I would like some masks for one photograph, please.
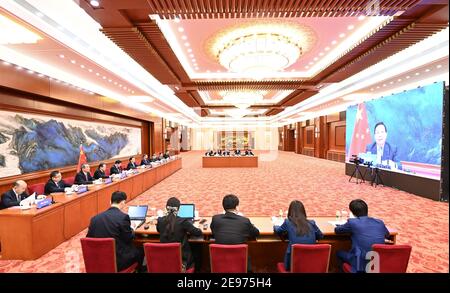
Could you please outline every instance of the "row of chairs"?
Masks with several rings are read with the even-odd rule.
[[[287,271],[281,262],[276,265],[279,273],[327,273],[328,271],[331,249],[331,244],[317,244],[313,245],[293,244],[291,255],[291,270]],[[82,238],[81,243],[86,273],[96,273],[117,272],[115,253],[115,240],[111,238]],[[181,247],[179,243],[144,243],[144,250],[147,266],[147,272],[152,273],[179,273],[183,271],[182,264]],[[247,273],[248,244],[232,245],[209,244],[211,273]],[[412,247],[408,245],[385,245],[377,244],[372,247],[380,256],[380,273],[402,273],[406,272]],[[119,273],[134,272],[139,264],[135,263]],[[344,272],[350,272],[351,268],[349,264],[343,264]],[[185,273],[193,273],[195,268],[190,268]]]

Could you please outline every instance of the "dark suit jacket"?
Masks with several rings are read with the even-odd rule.
[[[134,233],[130,226],[131,224],[130,219],[128,214],[124,213],[117,208],[113,207],[95,216],[91,219],[87,235],[87,237],[98,238],[115,238],[116,257],[117,267],[119,271],[128,267],[137,260],[139,252],[133,243]]]
[[[164,154],[163,157],[164,159],[168,159],[170,156],[171,155]]]
[[[57,192],[64,192],[64,190],[66,187],[70,187],[71,185],[66,183],[62,180],[61,180],[57,183],[50,179],[46,184],[44,188],[44,193],[47,195]]]
[[[396,162],[398,162],[397,157],[397,147],[386,142],[383,149],[382,160],[388,160]],[[369,151],[373,154],[377,154],[377,146],[375,142],[366,146],[366,152],[370,152]]]
[[[86,176],[83,172],[84,171],[80,171],[80,172],[76,174],[74,182],[76,184],[92,184],[94,179],[89,172]]]
[[[15,192],[11,189],[3,194],[1,197],[0,204],[0,209],[3,209],[8,208],[14,206],[19,206],[21,200],[22,200],[26,199],[29,195],[25,192],[20,195],[19,196],[19,201],[17,198]]]
[[[352,246],[351,250],[349,252],[351,260],[350,263],[354,272],[359,271],[365,271],[365,267],[367,262],[365,259],[366,253],[372,250],[372,244],[384,244],[386,239],[390,234],[383,221],[369,217],[359,217],[357,218],[351,218],[343,225],[339,225],[335,227],[335,233],[338,234],[347,233],[351,234]]]
[[[94,173],[94,179],[105,178],[109,178],[109,176],[107,176],[105,172],[100,170],[101,169],[96,169],[96,171]]]
[[[136,169],[137,168],[137,164],[135,163],[133,163],[129,162],[127,166],[127,170]]]
[[[141,166],[144,165],[151,165],[151,161],[148,159],[142,159],[140,166],[141,164]]]
[[[241,151],[240,150],[236,150],[234,151],[235,155],[240,155],[241,153]]]
[[[174,228],[174,233],[171,235],[167,235],[166,230],[168,225],[166,216],[158,218],[157,225],[157,230],[160,234],[160,243],[166,243],[177,242],[181,243],[182,249],[182,258],[183,262],[188,268],[192,266],[193,262],[193,258],[191,252],[190,246],[188,240],[188,235],[198,236],[197,237],[202,235],[202,231],[194,226],[189,220],[177,217]]]
[[[256,238],[259,234],[259,230],[252,224],[248,218],[241,216],[235,214],[230,212],[226,212],[225,214],[221,214],[213,216],[212,221],[210,226],[213,236],[215,239],[215,243],[220,244],[241,244],[246,243],[249,238]]]
[[[117,168],[114,164],[110,169],[110,175],[119,174],[122,172],[121,168]]]

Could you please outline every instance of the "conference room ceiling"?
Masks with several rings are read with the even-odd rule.
[[[91,6],[90,1],[82,0],[79,5],[102,26],[101,31],[131,57],[162,83],[170,87],[178,98],[202,116],[235,117],[233,112],[244,109],[244,116],[271,116],[314,96],[324,87],[340,82],[447,27],[448,11],[448,1],[380,0],[377,16],[372,16],[377,7],[366,7],[367,1],[257,1],[155,0],[99,1],[99,7]],[[254,44],[265,53],[255,57],[249,48]],[[253,98],[247,102],[241,101],[245,94]]]

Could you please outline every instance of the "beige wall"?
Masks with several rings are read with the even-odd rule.
[[[277,128],[273,127],[236,127],[234,128],[192,128],[191,142],[192,150],[206,150],[214,148],[219,144],[216,133],[219,131],[250,131],[255,139],[255,150],[278,150],[278,132]]]

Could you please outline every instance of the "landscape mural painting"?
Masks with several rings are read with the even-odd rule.
[[[80,144],[82,145],[89,162],[105,160],[120,157],[131,156],[141,153],[141,128],[122,126],[110,124],[59,118],[41,115],[29,114],[0,110],[0,178],[15,175],[78,164]]]

